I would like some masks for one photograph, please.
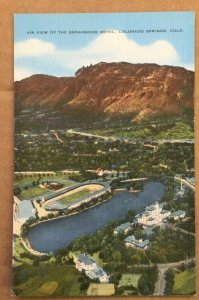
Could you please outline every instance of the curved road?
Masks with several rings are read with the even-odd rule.
[[[193,258],[191,259],[185,260],[177,262],[170,263],[166,264],[158,264],[158,272],[159,270],[158,281],[156,283],[154,294],[154,295],[161,296],[159,295],[164,295],[165,286],[166,286],[165,274],[168,269],[178,267],[182,264],[187,264],[192,261],[195,261],[195,258]]]
[[[186,180],[181,178],[182,177],[175,176],[174,179],[175,180],[181,183],[181,182],[188,187],[193,191],[195,191],[195,186],[191,184],[191,183]]]
[[[58,141],[64,144],[65,142],[59,137],[57,132],[55,132],[54,135]]]
[[[83,131],[81,131],[73,129],[68,129],[67,132],[73,134],[84,136],[92,137],[96,138],[100,138],[106,140],[118,141],[123,141],[127,143],[133,143],[140,142],[145,143],[149,142],[157,144],[170,143],[174,144],[175,143],[189,143],[194,144],[194,139],[160,139],[162,140],[157,139],[151,140],[153,139],[147,139],[133,138],[114,136],[108,136],[95,134]]]

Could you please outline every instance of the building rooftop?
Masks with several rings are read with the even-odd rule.
[[[114,229],[119,232],[124,231],[133,225],[132,223],[128,222],[126,223],[124,223],[119,226],[118,226]]]
[[[102,268],[98,267],[97,267],[91,271],[97,276],[95,277],[100,277],[106,275],[106,274]]]
[[[133,235],[129,236],[125,239],[125,242],[132,242],[136,240],[135,236]]]
[[[16,216],[18,220],[27,220],[31,218],[35,218],[36,216],[34,207],[31,200],[23,200],[18,203],[17,209],[18,209],[16,213]]]
[[[167,210],[163,210],[162,209],[161,214],[167,214],[171,212]]]
[[[171,214],[172,217],[184,215],[186,214],[186,212],[182,210],[179,210]]]
[[[153,234],[154,234],[153,229],[149,227],[145,229],[142,231],[143,236],[144,235],[149,236]]]
[[[150,206],[145,209],[148,211],[152,211],[156,210],[156,207],[153,205]]]
[[[153,217],[150,217],[149,216],[148,221],[152,221],[156,218]]]
[[[137,240],[134,235],[130,235],[132,236],[128,236],[125,240],[126,243],[134,244],[136,246],[140,248],[144,248],[145,246],[149,245],[150,241],[149,243],[149,240],[145,239],[147,240],[141,240],[143,239]]]
[[[79,254],[78,256],[78,260],[86,265],[93,265],[91,264],[96,263],[94,259],[91,257],[85,254]]]
[[[189,180],[193,186],[194,184],[195,186],[195,177],[189,177],[191,178],[186,178],[188,182]]]

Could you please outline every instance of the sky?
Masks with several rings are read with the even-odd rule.
[[[15,80],[20,80],[35,74],[46,74],[59,77],[68,76],[74,76],[76,71],[83,66],[86,66],[100,62],[118,62],[123,61],[131,63],[156,63],[160,65],[167,65],[180,66],[190,70],[194,70],[195,43],[194,37],[195,25],[195,16],[193,12],[155,12],[153,13],[84,13],[50,14],[16,14],[14,17],[14,26]]]

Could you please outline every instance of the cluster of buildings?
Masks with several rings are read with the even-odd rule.
[[[143,213],[136,216],[136,222],[141,225],[146,226],[154,226],[161,225],[164,220],[170,216],[171,212],[166,210],[163,210],[163,205],[165,204],[156,202],[155,203],[151,205],[146,207],[144,212]]]
[[[127,236],[124,240],[125,243],[127,247],[129,247],[141,249],[146,250],[148,247],[150,243],[151,242],[147,239],[136,239],[135,235],[132,234],[132,235]],[[134,222],[130,223],[129,221],[118,226],[114,229],[114,234],[116,235],[120,233],[122,233],[126,234],[134,228],[132,227],[136,224]],[[147,236],[151,235],[147,232],[147,229],[146,229],[142,231],[143,236]],[[149,230],[151,230],[151,234],[153,233],[152,229]]]
[[[174,220],[184,219],[183,218],[185,217],[186,213],[186,212],[182,210],[177,210],[179,211],[176,211],[170,214],[170,218]]]
[[[124,233],[125,235],[130,231],[132,231],[133,227],[135,224],[140,225],[143,229],[141,234],[142,238],[136,239],[135,235],[133,234],[130,235],[125,238],[124,241],[127,247],[130,247],[145,250],[150,246],[150,238],[154,233],[154,228],[158,226],[164,226],[167,221],[166,221],[168,218],[176,221],[185,217],[186,213],[185,211],[181,210],[176,211],[172,213],[171,211],[165,210],[163,209],[164,203],[160,203],[156,202],[155,203],[151,205],[146,207],[144,212],[135,216],[135,221],[131,223],[129,222],[124,223],[118,226],[114,229],[114,234],[116,235],[120,233]]]
[[[84,254],[80,254],[74,259],[76,270],[77,268],[80,272],[84,271],[86,275],[87,276],[91,279],[94,280],[98,279],[100,282],[101,283],[105,283],[109,282],[109,278],[107,274],[96,262],[91,256]]]

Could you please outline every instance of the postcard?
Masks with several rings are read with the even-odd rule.
[[[195,17],[194,12],[178,12],[30,14],[15,14],[14,19],[15,135],[14,158],[13,247],[13,283],[12,294],[16,296],[65,297],[156,295],[195,295],[195,214],[194,135],[194,95]]]

